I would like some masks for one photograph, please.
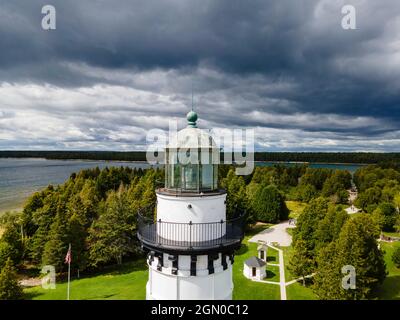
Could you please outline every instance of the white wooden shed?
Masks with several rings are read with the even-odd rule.
[[[253,256],[248,259],[244,262],[244,267],[243,272],[244,276],[250,279],[254,279],[261,280],[266,277],[266,262],[262,260],[257,257]]]

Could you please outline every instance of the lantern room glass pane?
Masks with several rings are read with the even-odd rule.
[[[201,178],[202,176],[201,183],[202,181],[201,189],[208,190],[212,190],[213,188],[213,165],[211,164],[203,164],[201,167]]]
[[[214,169],[213,172],[214,176],[213,183],[213,189],[218,189],[218,165],[216,164],[213,165]]]
[[[205,159],[203,164],[188,164],[178,163],[178,155],[177,150],[170,149],[166,151],[165,180],[166,189],[173,189],[184,192],[186,191],[191,192],[209,191],[218,189],[218,165],[212,163],[211,152],[209,159]]]
[[[198,190],[199,188],[199,175],[198,177],[199,166],[197,165],[190,164],[182,166],[183,173],[182,176],[183,179],[182,188],[186,190]]]

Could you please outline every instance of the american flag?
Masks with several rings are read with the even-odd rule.
[[[69,245],[69,248],[65,258],[65,263],[70,264],[72,259],[71,256],[71,245]]]

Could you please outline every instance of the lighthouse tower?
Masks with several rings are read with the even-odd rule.
[[[188,126],[177,133],[165,150],[165,187],[156,190],[157,204],[155,216],[139,214],[138,221],[138,237],[148,254],[149,278],[146,287],[146,296],[148,300],[232,299],[233,284],[232,279],[232,266],[234,262],[234,250],[239,247],[243,237],[243,216],[226,219],[226,192],[218,188],[218,167],[220,152],[211,136],[197,127],[197,114],[191,110],[187,116]]]

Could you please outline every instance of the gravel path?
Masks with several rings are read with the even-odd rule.
[[[270,244],[274,243],[278,243],[281,246],[290,246],[292,241],[292,238],[286,231],[287,228],[292,228],[296,227],[293,225],[289,225],[289,221],[285,221],[271,227],[267,229],[262,231],[254,236],[248,241],[251,242],[257,242],[260,240]]]

